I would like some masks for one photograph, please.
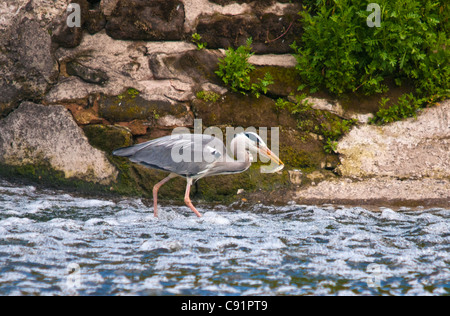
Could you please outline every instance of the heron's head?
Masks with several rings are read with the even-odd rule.
[[[284,165],[282,161],[269,149],[267,145],[260,136],[255,133],[251,132],[240,133],[235,135],[235,137],[232,142],[232,149],[235,155],[241,150],[244,149],[249,152],[254,154],[259,153],[263,157],[267,158],[273,161],[279,165]]]

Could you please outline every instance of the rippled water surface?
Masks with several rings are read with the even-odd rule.
[[[17,187],[0,180],[0,295],[278,295],[379,295],[450,295],[450,210],[442,209],[395,211],[383,208],[375,212],[360,208],[302,206],[293,204],[282,207],[270,207],[257,205],[241,210],[228,207],[199,208],[205,218],[198,219],[185,207],[162,207],[160,220],[153,218],[151,211],[139,200],[113,201],[75,197],[62,192],[42,191],[30,186]]]

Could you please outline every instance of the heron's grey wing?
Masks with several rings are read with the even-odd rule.
[[[120,154],[127,154],[131,161],[137,163],[150,167],[174,173],[188,177],[200,176],[211,168],[211,164],[224,155],[225,149],[223,142],[212,136],[197,134],[183,134],[181,135],[173,135],[154,140],[149,142],[128,148],[121,149]]]
[[[130,157],[137,153],[137,152],[146,148],[146,147],[160,145],[165,143],[169,141],[173,137],[171,136],[166,136],[139,144],[127,147],[117,149],[113,151],[113,155],[115,156],[126,157]]]

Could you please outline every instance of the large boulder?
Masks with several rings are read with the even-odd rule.
[[[338,168],[343,176],[354,177],[370,177],[387,176],[399,178],[418,178],[427,177],[441,179],[450,178],[450,101],[447,100],[440,105],[432,108],[425,109],[419,117],[393,123],[382,127],[370,125],[366,125],[355,128],[339,142],[338,151],[341,156],[342,165]]]
[[[0,165],[18,167],[33,166],[37,168],[46,167],[58,172],[62,172],[66,179],[72,178],[105,185],[110,184],[117,179],[117,171],[109,162],[104,153],[90,145],[81,128],[77,126],[69,112],[61,105],[46,106],[25,102],[4,120],[0,121]]]
[[[45,0],[27,1],[8,0],[0,6],[0,117],[6,115],[25,99],[40,99],[43,95],[56,80],[58,75],[58,65],[52,54],[51,40],[48,30],[52,20],[66,8],[67,1],[63,0],[53,1]]]

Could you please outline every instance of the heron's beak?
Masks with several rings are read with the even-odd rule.
[[[265,147],[261,148],[258,148],[259,151],[262,156],[269,158],[274,162],[278,164],[279,165],[284,165],[284,164],[280,159],[280,158],[275,155],[269,148]]]

